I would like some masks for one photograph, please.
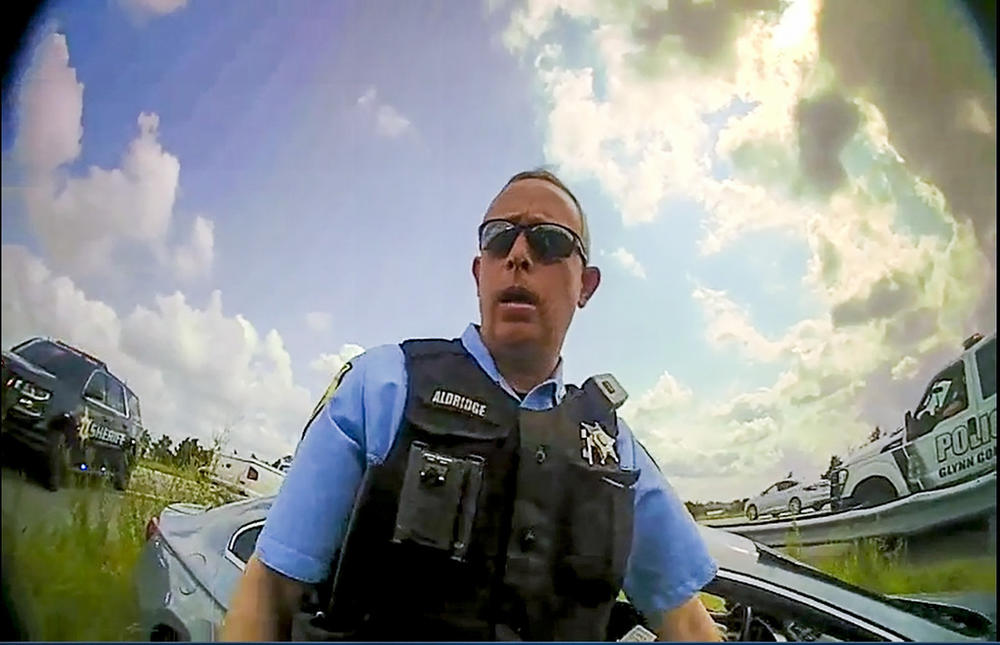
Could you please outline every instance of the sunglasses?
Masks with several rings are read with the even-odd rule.
[[[479,245],[481,251],[485,251],[498,258],[506,258],[519,235],[524,232],[526,240],[533,254],[543,263],[552,263],[568,258],[575,252],[579,253],[586,266],[587,258],[581,239],[575,232],[564,226],[552,223],[539,223],[523,225],[501,219],[483,221],[479,228]]]

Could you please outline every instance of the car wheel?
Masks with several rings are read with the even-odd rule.
[[[754,521],[758,518],[758,513],[757,509],[755,505],[750,505],[746,511],[746,516],[749,521]]]
[[[794,497],[789,501],[788,511],[793,515],[798,515],[801,511],[802,506],[800,498]]]
[[[56,491],[67,484],[70,471],[68,450],[65,435],[57,431],[50,434],[48,445],[44,482],[47,489],[51,491]]]
[[[122,453],[116,460],[117,462],[113,475],[113,485],[116,490],[121,491],[125,491],[128,487],[132,470],[130,462],[126,454]]]
[[[897,498],[896,492],[892,485],[887,481],[883,479],[873,479],[860,484],[853,497],[857,503],[856,507],[866,508],[884,504]]]

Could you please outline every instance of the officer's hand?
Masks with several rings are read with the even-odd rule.
[[[288,578],[270,569],[253,556],[249,561],[230,603],[229,609],[225,617],[220,641],[270,641],[290,639],[292,619],[309,589],[308,585]]]
[[[689,600],[678,607],[665,613],[658,632],[658,636],[661,641],[686,641],[717,642],[722,640],[720,633],[711,617],[702,603],[699,596],[695,595]]]

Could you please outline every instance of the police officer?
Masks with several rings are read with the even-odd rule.
[[[625,394],[610,375],[592,378],[579,388],[563,383],[560,351],[575,309],[584,307],[601,282],[598,268],[588,265],[589,233],[578,199],[551,173],[541,170],[516,174],[493,200],[479,229],[479,254],[471,263],[480,305],[481,325],[470,325],[457,340],[415,340],[372,348],[346,365],[316,408],[229,607],[222,634],[225,640],[336,639],[347,640],[604,640],[612,608],[621,589],[661,640],[718,640],[719,636],[697,593],[717,572],[693,521],[644,448],[615,413]]]

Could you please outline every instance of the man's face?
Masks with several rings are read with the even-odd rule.
[[[490,349],[522,354],[526,352],[543,352],[557,356],[576,307],[594,292],[600,275],[594,267],[585,268],[579,253],[551,263],[543,263],[535,256],[522,233],[516,240],[506,257],[498,257],[485,250],[474,260],[473,269],[477,284],[484,341]],[[561,224],[581,236],[582,220],[569,195],[551,183],[538,179],[523,179],[512,184],[498,196],[486,214],[483,220],[502,219],[521,224],[546,223]]]

